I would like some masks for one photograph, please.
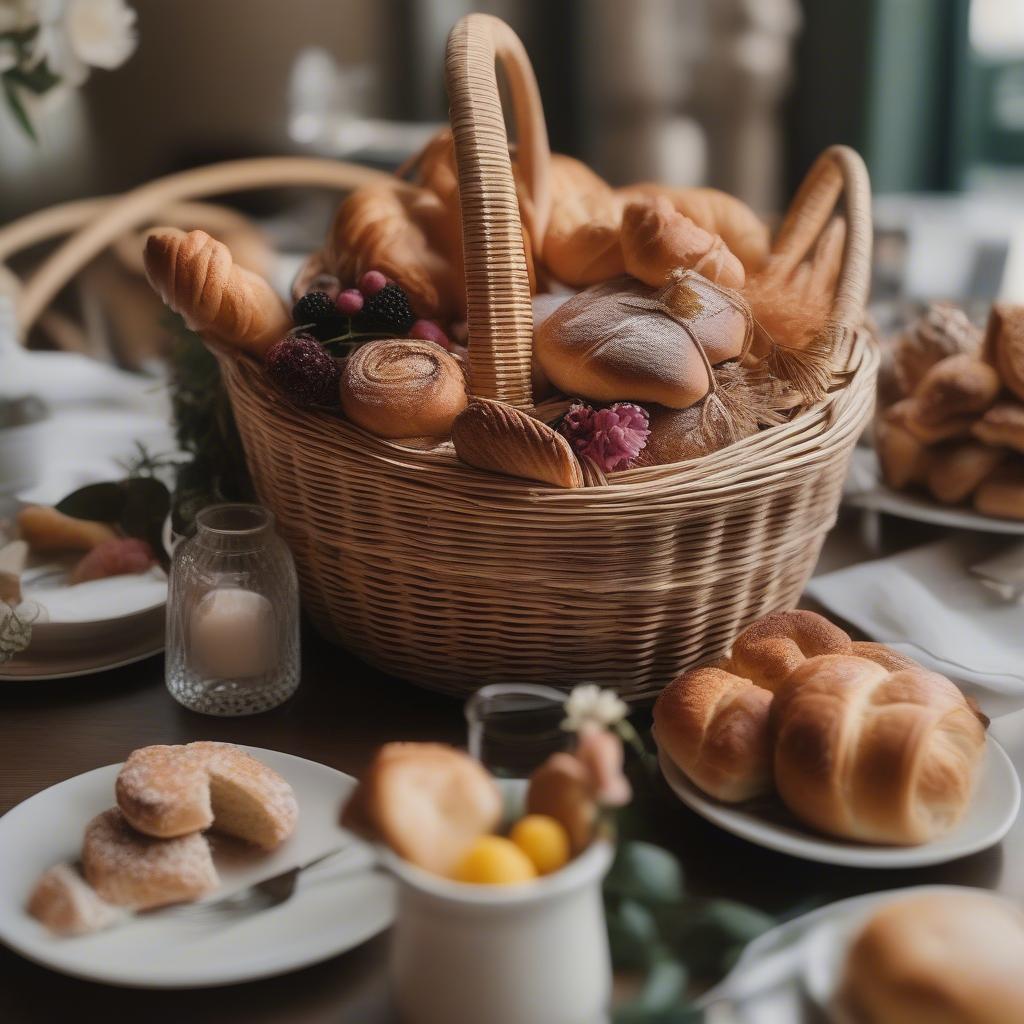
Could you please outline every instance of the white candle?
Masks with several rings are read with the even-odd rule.
[[[261,675],[273,668],[277,658],[275,618],[273,608],[265,596],[246,589],[226,587],[212,590],[203,596],[193,609],[190,626],[191,658],[198,671],[207,678],[236,679]]]

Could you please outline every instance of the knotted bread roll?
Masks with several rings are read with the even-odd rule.
[[[893,670],[878,662],[851,655],[825,655],[804,661],[776,693],[772,708],[775,785],[786,806],[803,822],[834,836],[868,842],[910,845],[928,842],[949,831],[959,822],[972,796],[985,743],[985,727],[957,687],[943,676],[918,667]]]
[[[146,273],[151,285],[171,309],[182,316],[189,328],[208,340],[223,343],[260,357],[292,328],[291,319],[282,301],[264,279],[234,262],[227,247],[201,230],[185,232],[175,228],[155,229],[147,239],[144,257]]]

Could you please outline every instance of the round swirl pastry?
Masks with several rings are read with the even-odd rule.
[[[454,419],[466,408],[468,400],[465,379],[460,362],[438,345],[430,341],[396,339],[371,342],[359,348],[346,362],[342,372],[340,387],[341,406],[346,416],[360,427],[377,436],[394,439],[418,437],[444,438],[450,435]]]
[[[198,832],[169,839],[160,839],[140,834],[131,827],[117,808],[112,808],[93,819],[86,828],[82,850],[82,868],[86,880],[101,898],[111,904],[140,910],[197,899],[216,889],[219,883],[207,840]]]
[[[886,663],[851,655],[825,655],[804,661],[775,695],[772,708],[775,783],[781,798],[798,818],[825,833],[858,841],[910,845],[928,842],[956,826],[970,802],[985,742],[985,727],[958,688],[943,676],[917,667],[891,669]]]
[[[299,813],[292,789],[277,773],[234,745],[214,742],[198,742],[180,746],[156,745],[133,751],[118,775],[115,788],[118,805],[132,827],[149,836],[165,838],[185,835],[212,827],[265,849],[273,849],[292,833]]]

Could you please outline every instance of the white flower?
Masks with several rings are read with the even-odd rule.
[[[136,13],[121,0],[68,0],[65,20],[66,30],[72,48],[77,57],[90,66],[111,70],[123,64],[133,54],[136,44],[136,35],[134,29]]]
[[[578,732],[586,726],[592,724],[604,728],[609,728],[624,719],[628,711],[627,705],[610,689],[603,690],[593,683],[574,687],[564,705],[566,716],[562,723],[562,728],[568,731]]]
[[[0,0],[0,34],[15,31],[23,31],[34,26],[38,21],[36,0]]]
[[[121,65],[133,53],[136,43],[134,28],[136,14],[122,0],[38,0],[39,31],[35,41],[34,57],[45,59],[48,69],[72,86],[80,85],[87,79],[89,66],[112,69]]]

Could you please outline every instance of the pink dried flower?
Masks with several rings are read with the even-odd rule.
[[[624,754],[622,741],[618,735],[594,724],[588,724],[580,732],[575,756],[586,770],[595,799],[603,807],[620,807],[629,803],[632,797],[632,789],[623,771]]]
[[[622,402],[597,410],[581,402],[574,402],[565,416],[559,428],[577,455],[588,457],[606,472],[629,468],[646,445],[649,434],[649,416],[645,409],[633,403]]]

